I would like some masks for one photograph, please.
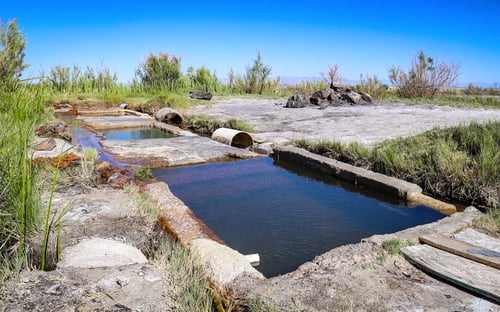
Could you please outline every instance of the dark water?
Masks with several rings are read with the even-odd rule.
[[[171,138],[175,136],[171,134],[156,128],[138,128],[136,129],[131,129],[109,130],[101,131],[101,132],[107,140],[124,140],[139,139],[162,138]]]
[[[419,206],[410,208],[389,198],[377,197],[377,194],[360,193],[361,189],[351,187],[338,181],[281,161],[277,163],[268,157],[249,160],[153,170],[154,174],[159,180],[167,182],[174,194],[181,199],[221,238],[230,246],[244,254],[260,253],[261,261],[257,269],[268,277],[292,271],[301,264],[328,250],[341,245],[358,242],[363,238],[376,234],[388,233],[437,220],[445,216],[439,212],[423,206]]]

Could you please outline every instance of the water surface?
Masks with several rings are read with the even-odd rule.
[[[154,128],[128,128],[126,129],[108,130],[100,131],[107,140],[127,140],[140,139],[161,138],[171,138],[175,136],[170,133]]]
[[[312,260],[315,256],[341,245],[358,242],[363,238],[376,234],[390,233],[410,227],[435,221],[443,217],[442,213],[424,206],[408,207],[399,201],[353,187],[334,179],[283,161],[275,162],[271,157],[253,159],[233,162],[215,163],[185,167],[158,169],[154,170],[154,174],[158,179],[167,183],[175,195],[181,199],[221,238],[231,247],[244,254],[259,253],[261,258],[261,264],[256,268],[268,277],[292,271],[304,262]]]

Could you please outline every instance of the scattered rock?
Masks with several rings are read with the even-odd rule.
[[[127,170],[121,169],[114,166],[110,163],[105,161],[102,161],[97,164],[94,170],[98,175],[97,180],[97,184],[106,184],[112,175],[116,173],[120,174],[125,175],[127,174]],[[118,177],[115,177],[111,180],[113,180]]]
[[[115,172],[108,178],[107,183],[112,187],[118,189],[122,189],[125,185],[130,184],[133,180],[133,178],[123,174],[119,172]]]
[[[320,109],[324,109],[328,106],[336,106],[342,104],[358,105],[372,103],[372,97],[366,93],[361,92],[357,92],[349,88],[341,86],[336,86],[332,84],[329,89],[320,90],[315,92],[310,96],[305,94],[298,93],[291,96],[287,102],[286,107],[295,108],[305,107],[311,104],[319,106]]]
[[[372,97],[367,93],[363,92],[359,92],[359,93],[364,101],[368,103],[372,103],[373,101]]]
[[[201,100],[206,100],[210,101],[212,98],[212,93],[208,92],[200,92],[196,91],[198,92],[190,92],[190,98]]]
[[[46,124],[39,126],[35,131],[36,136],[51,138],[61,138],[71,143],[72,137],[70,126],[66,122],[62,121],[53,121]]]
[[[34,145],[33,148],[34,150],[43,151],[49,151],[53,150],[56,146],[57,145],[55,140],[53,138],[49,138],[45,140],[44,140],[41,142]]]
[[[361,101],[362,101],[362,97],[359,93],[352,91],[348,91],[350,92],[346,92],[342,93],[342,99],[347,102],[351,104],[357,105],[362,104]]]
[[[67,103],[56,103],[52,106],[54,107],[54,112],[57,113],[62,113],[68,115],[78,115],[78,110],[71,105]]]
[[[75,162],[76,161],[80,161],[81,157],[73,153],[69,153],[63,155],[59,157],[52,157],[50,160],[51,165],[56,168],[65,168],[69,166]]]
[[[292,108],[300,108],[308,106],[310,104],[310,100],[308,96],[305,94],[298,93],[291,96],[288,100],[285,107]]]
[[[174,109],[168,107],[164,107],[162,108],[156,112],[155,117],[156,120],[165,123],[171,124],[180,125],[184,122],[185,118],[184,117],[181,113]]]

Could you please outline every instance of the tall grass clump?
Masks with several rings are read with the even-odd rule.
[[[495,121],[484,124],[473,123],[467,126],[461,126],[442,129],[434,129],[413,137],[395,139],[383,142],[371,150],[367,150],[355,144],[348,145],[332,142],[325,142],[313,143],[299,140],[296,144],[313,152],[366,168],[420,185],[426,192],[439,197],[461,201],[465,203],[495,208],[500,208],[500,122]]]
[[[1,126],[0,145],[0,255],[4,261],[2,270],[8,270],[7,266],[14,268],[13,264],[21,262],[26,264],[28,259],[28,252],[27,239],[40,220],[41,206],[36,185],[38,179],[37,172],[29,151],[29,146],[33,143],[35,127],[49,116],[44,108],[44,88],[16,83],[0,85],[0,122]]]
[[[171,272],[170,280],[169,293],[173,296],[174,300],[175,310],[188,312],[195,311],[212,311],[212,303],[214,300],[212,293],[205,279],[201,269],[194,259],[190,255],[187,249],[182,246],[178,243],[168,238],[161,241],[157,254],[155,259],[159,265],[166,266],[168,272]]]

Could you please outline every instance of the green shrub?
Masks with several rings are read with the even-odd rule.
[[[407,98],[427,98],[434,99],[439,94],[440,90],[453,84],[458,77],[460,65],[456,63],[447,64],[444,62],[437,64],[434,63],[434,59],[425,55],[423,51],[420,51],[417,57],[413,59],[410,69],[406,72],[398,67],[392,67],[389,72],[389,78],[392,84],[397,87],[397,93],[400,97]]]
[[[148,89],[157,90],[165,89],[171,91],[175,90],[177,81],[182,76],[181,67],[181,58],[174,55],[170,55],[169,53],[160,52],[159,55],[150,54],[146,59],[139,67],[136,71],[136,75],[139,80],[138,81],[141,85]]]

